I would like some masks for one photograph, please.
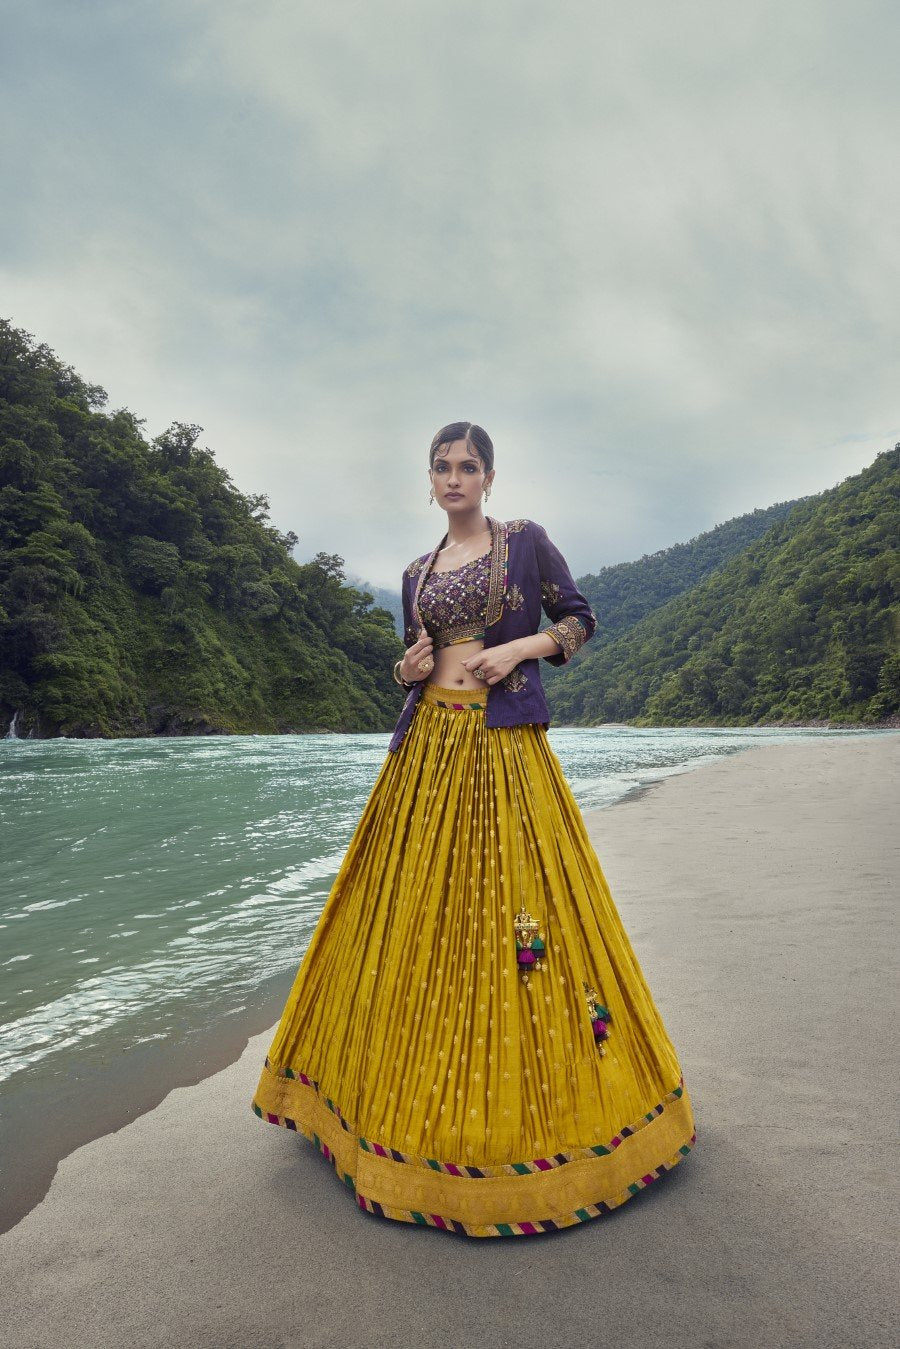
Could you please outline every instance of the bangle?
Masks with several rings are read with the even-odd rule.
[[[396,661],[393,667],[393,678],[397,684],[408,690],[414,686],[403,679],[399,672],[399,668],[402,663],[403,658],[402,657]]]

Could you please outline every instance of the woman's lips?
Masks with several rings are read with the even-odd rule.
[[[445,499],[461,499],[464,494],[457,492],[449,492],[445,494]]]

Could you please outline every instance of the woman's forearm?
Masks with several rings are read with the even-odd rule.
[[[545,631],[544,632],[513,639],[510,644],[516,648],[519,660],[539,658],[560,652],[561,647],[554,637]]]

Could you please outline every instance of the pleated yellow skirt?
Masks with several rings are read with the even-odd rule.
[[[688,1155],[696,1140],[691,1105],[678,1060],[610,894],[582,817],[542,725],[487,728],[482,690],[450,690],[428,683],[400,750],[387,754],[293,983],[251,1105],[259,1118],[306,1135],[332,1163],[363,1209],[382,1216],[482,1237],[547,1232],[595,1217],[621,1204]]]

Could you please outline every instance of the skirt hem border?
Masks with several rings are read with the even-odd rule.
[[[303,1135],[331,1162],[339,1179],[353,1192],[359,1207],[368,1213],[391,1220],[429,1226],[471,1237],[498,1237],[537,1234],[554,1231],[594,1219],[617,1208],[671,1170],[693,1150],[697,1135],[691,1119],[691,1136],[663,1161],[648,1169],[609,1198],[581,1205],[557,1217],[527,1221],[494,1223],[466,1221],[443,1214],[388,1205],[363,1194],[358,1187],[356,1176],[341,1165],[336,1152],[313,1125],[283,1114],[265,1110],[254,1097],[251,1106],[253,1113],[264,1121]],[[676,1087],[665,1095],[662,1101],[632,1125],[624,1127],[608,1143],[580,1149],[574,1154],[561,1153],[527,1163],[513,1163],[495,1170],[498,1175],[522,1178],[592,1157],[608,1157],[627,1139],[661,1116],[667,1103],[676,1101],[687,1095],[682,1075]],[[335,1102],[321,1094],[317,1083],[306,1075],[290,1069],[277,1072],[266,1058],[266,1070],[282,1079],[295,1079],[314,1092],[316,1104],[325,1107],[342,1136],[341,1142],[354,1143],[364,1153],[373,1153],[389,1161],[413,1161],[412,1157],[357,1136]],[[414,1159],[427,1167],[464,1180],[489,1179],[491,1174],[480,1169],[426,1158]]]

